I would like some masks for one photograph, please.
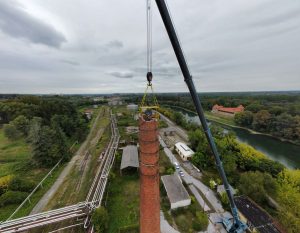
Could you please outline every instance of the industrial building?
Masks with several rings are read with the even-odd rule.
[[[139,168],[139,166],[138,151],[137,146],[133,145],[127,145],[123,150],[121,163],[120,170],[122,171],[123,169],[132,168]]]
[[[249,198],[245,196],[239,196],[234,198],[240,216],[243,221],[246,222],[249,228],[250,232],[269,233],[282,233],[284,232],[279,229],[280,227],[275,222],[270,215],[253,201]]]
[[[134,104],[128,104],[127,107],[128,110],[133,110],[134,111],[138,110],[138,105]]]
[[[170,201],[171,209],[174,209],[187,206],[191,204],[191,199],[187,191],[183,185],[180,178],[179,178],[177,174],[172,174],[174,175],[166,175],[161,177],[161,179],[166,190],[169,201]]]
[[[244,110],[244,106],[242,105],[237,106],[239,107],[226,107],[219,105],[215,104],[213,107],[211,112],[213,113],[217,113],[227,116],[233,116],[237,113],[245,111]]]
[[[194,155],[194,151],[188,147],[185,143],[179,142],[178,141],[175,145],[175,149],[178,154],[179,154],[183,161],[187,161],[188,160]]]

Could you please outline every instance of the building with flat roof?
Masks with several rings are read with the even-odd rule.
[[[134,111],[138,110],[138,105],[132,103],[127,105],[127,109],[132,110],[136,110]]]
[[[237,196],[239,197],[234,197],[235,202],[238,209],[238,211],[242,221],[246,222],[251,232],[268,233],[283,233],[283,232],[278,225],[267,212],[263,209],[257,204],[249,198],[245,196]]]
[[[188,147],[185,143],[179,142],[178,141],[175,145],[175,149],[182,159],[183,161],[187,161],[188,160],[194,155],[194,151]]]
[[[138,151],[137,146],[133,145],[127,145],[123,150],[121,163],[120,170],[122,170],[129,167],[134,168],[139,168],[139,166]]]
[[[191,199],[187,191],[186,190],[177,174],[172,174],[174,175],[166,175],[161,177],[161,179],[166,190],[169,201],[170,201],[171,209],[175,209],[181,207],[187,206],[191,204]]]

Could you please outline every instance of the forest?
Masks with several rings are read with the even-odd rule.
[[[0,161],[0,205],[4,215],[6,208],[9,210],[9,205],[13,205],[22,202],[29,193],[47,172],[59,161],[65,162],[70,160],[72,153],[69,149],[74,142],[80,143],[84,140],[88,132],[88,121],[84,115],[78,111],[77,98],[54,96],[18,96],[0,101]]]
[[[4,133],[9,139],[14,140],[22,137],[26,138],[26,141],[31,145],[33,154],[33,161],[41,166],[52,166],[62,157],[67,161],[69,158],[68,146],[70,142],[81,141],[84,139],[87,132],[87,120],[83,114],[79,113],[74,105],[65,97],[48,97],[26,96],[21,96],[16,98],[0,102],[0,117],[3,124]]]

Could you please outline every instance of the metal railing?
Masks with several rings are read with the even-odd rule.
[[[30,197],[38,188],[42,183],[53,171],[59,164],[61,160],[55,165],[47,175],[40,183],[16,210],[10,217],[8,220],[0,224],[0,233],[9,232],[20,232],[39,227],[75,218],[84,217],[85,219],[83,223],[86,229],[90,222],[90,216],[93,210],[101,205],[101,203],[106,186],[110,170],[114,162],[116,150],[117,150],[120,137],[117,125],[115,116],[111,113],[111,128],[112,134],[110,142],[97,171],[97,172],[86,199],[86,201],[73,205],[49,211],[31,215],[24,217],[16,219],[10,220],[17,211],[28,201]],[[76,224],[71,226],[78,225]]]

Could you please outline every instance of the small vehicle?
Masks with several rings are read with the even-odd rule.
[[[180,169],[180,167],[178,163],[179,162],[174,162],[175,167],[176,169]]]
[[[180,170],[179,173],[180,176],[183,177],[184,177],[184,175],[183,171]]]

